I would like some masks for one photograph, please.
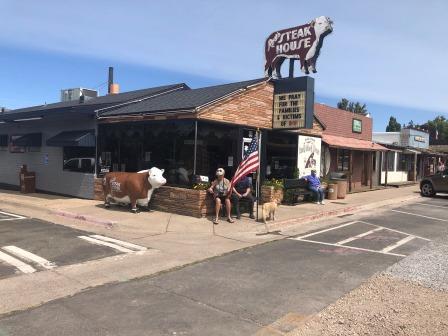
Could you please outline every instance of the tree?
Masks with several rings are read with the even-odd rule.
[[[348,111],[365,116],[368,114],[367,106],[366,104],[362,104],[362,106],[360,102],[352,102],[345,98],[343,98],[337,103],[337,107],[340,109]]]
[[[448,120],[443,116],[438,116],[433,120],[429,120],[424,124],[419,127],[428,132],[430,136],[430,144],[440,145],[444,144],[448,144]]]
[[[348,110],[348,108],[349,100],[348,100],[344,98],[342,98],[340,102],[337,103],[337,107],[340,109],[344,110]]]
[[[397,132],[401,131],[401,127],[400,123],[398,123],[395,117],[391,116],[389,120],[389,123],[386,128],[386,132]]]

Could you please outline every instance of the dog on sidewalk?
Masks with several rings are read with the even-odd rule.
[[[268,215],[269,216],[269,220],[275,220],[275,213],[278,206],[277,201],[273,200],[275,201],[269,202],[267,202],[262,205],[262,213],[263,221],[266,225],[266,221]]]

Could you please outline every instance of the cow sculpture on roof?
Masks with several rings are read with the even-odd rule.
[[[301,26],[282,30],[272,33],[267,39],[265,45],[265,77],[281,78],[280,67],[285,59],[296,59],[300,60],[301,70],[308,75],[310,71],[316,73],[316,62],[325,36],[331,33],[333,29],[332,26],[333,23],[329,17],[321,16],[313,20],[309,23]]]
[[[151,198],[152,194],[154,190],[165,184],[166,180],[163,176],[164,170],[154,167],[148,170],[144,170],[137,173],[117,172],[113,172],[107,173],[103,179],[103,183],[104,201],[105,207],[109,207],[111,202],[123,204],[131,204],[131,209],[135,214],[137,211],[137,205],[147,207]]]

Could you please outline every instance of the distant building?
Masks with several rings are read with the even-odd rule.
[[[383,153],[379,158],[381,162],[381,184],[401,184],[416,181],[424,175],[425,175],[426,157],[428,153],[429,143],[429,134],[425,131],[414,129],[406,128],[398,132],[373,132],[373,141],[384,146],[388,149],[387,153]]]

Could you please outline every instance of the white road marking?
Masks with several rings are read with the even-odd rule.
[[[89,242],[97,245],[101,245],[113,248],[121,252],[127,253],[131,253],[135,251],[129,249],[110,242],[108,242],[97,239],[87,236],[77,236],[80,238]]]
[[[90,235],[90,237],[103,241],[114,243],[123,247],[138,251],[145,251],[148,249],[147,248],[142,246],[123,241],[116,239],[104,236],[98,235]]]
[[[411,235],[407,237],[400,240],[394,244],[390,245],[383,249],[381,251],[386,253],[391,251],[400,246],[416,238],[416,237]]]
[[[367,224],[381,228],[383,228],[383,229],[395,232],[408,236],[412,234],[401,231],[394,229],[393,229],[386,227],[371,223],[364,221],[359,221],[365,224]],[[431,239],[426,238],[413,234],[412,235],[413,236],[420,239],[427,241],[431,241]]]
[[[433,207],[447,209],[448,211],[448,206],[437,205],[425,203],[415,203],[413,204],[428,206]]]
[[[357,223],[359,221],[354,221],[352,222],[346,223],[338,226],[322,230],[308,234],[294,238],[292,239],[301,239],[315,235],[326,232],[340,228]]]
[[[36,272],[36,269],[18,259],[15,258],[7,254],[0,251],[0,260],[1,260],[15,267],[19,270],[24,273],[32,273]]]
[[[368,249],[350,246],[336,244],[323,242],[316,241],[312,240],[296,238],[287,238],[289,239],[306,242],[317,244],[318,244],[343,248],[358,250],[368,252],[377,253],[387,255],[402,257],[406,257],[405,255],[392,253],[384,252],[381,251]]]
[[[375,232],[383,230],[384,229],[379,227],[374,229],[357,235],[346,239],[341,241],[337,242],[337,244],[342,245],[347,243],[358,239],[366,236]]]
[[[50,269],[57,267],[57,265],[56,264],[45,259],[28,251],[27,251],[16,246],[5,246],[1,248],[17,257],[27,261],[35,263],[43,267],[43,268]]]
[[[12,220],[21,219],[25,219],[26,217],[14,214],[13,214],[6,212],[0,211],[0,214],[2,214],[13,218],[10,218],[0,219],[0,221]]]
[[[411,215],[419,217],[421,217],[429,219],[441,221],[448,222],[448,220],[446,219],[437,218],[423,215],[413,213],[397,210],[392,209],[391,211],[399,213],[408,214],[406,215]]]

